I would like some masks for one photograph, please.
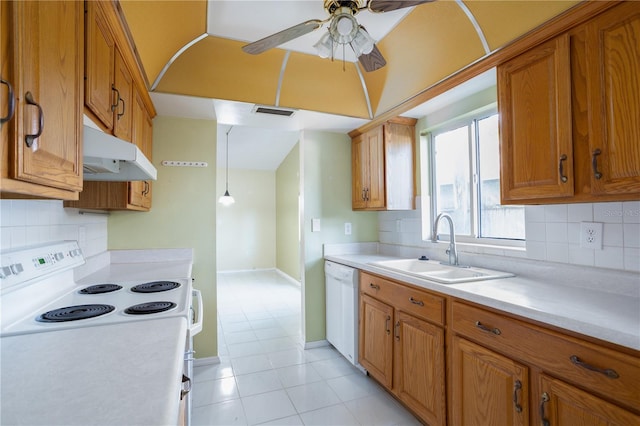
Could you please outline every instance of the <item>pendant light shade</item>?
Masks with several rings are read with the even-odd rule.
[[[228,189],[228,185],[229,179],[228,180],[229,154],[229,133],[233,127],[232,125],[226,133],[226,180],[225,193],[220,197],[218,201],[224,206],[229,206],[235,202],[234,198],[230,194]]]

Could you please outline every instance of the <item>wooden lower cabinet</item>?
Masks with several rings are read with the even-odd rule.
[[[444,359],[444,332],[442,328],[429,323],[400,311],[396,316],[394,337],[395,341],[394,354],[394,381],[393,386],[395,394],[415,413],[432,425],[445,425],[445,413],[446,401]]]
[[[397,283],[361,273],[360,325],[359,362],[367,370],[370,375],[383,385],[423,421],[432,426],[446,424],[446,408],[444,332],[443,328],[415,315],[405,312],[402,307],[404,298],[429,306],[433,296],[411,289]],[[378,292],[382,295],[390,295],[389,300],[379,300],[364,292]]]
[[[540,424],[552,426],[557,425],[574,425],[589,426],[612,425],[640,425],[640,416],[634,414],[567,383],[543,374],[540,378],[541,393],[539,397],[539,408]]]
[[[529,425],[528,394],[529,387],[527,367],[488,349],[457,336],[453,340],[451,374],[452,398],[451,425]]]

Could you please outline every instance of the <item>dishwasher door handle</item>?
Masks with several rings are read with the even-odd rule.
[[[203,301],[201,291],[196,289],[192,289],[192,297],[196,297],[198,305],[197,317],[197,321],[190,326],[190,333],[192,337],[202,331],[203,323]]]

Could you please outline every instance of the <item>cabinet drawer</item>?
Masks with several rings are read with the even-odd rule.
[[[452,327],[455,333],[463,335],[492,348],[541,368],[546,372],[606,398],[636,410],[640,410],[640,358],[628,355],[571,337],[567,336],[491,312],[454,301],[452,307]]]
[[[444,298],[440,297],[409,287],[398,285],[393,294],[393,302],[396,308],[401,311],[406,312],[430,321],[439,325],[444,325]]]
[[[375,276],[362,272],[360,272],[360,291],[365,294],[372,296],[387,303],[391,303],[394,291],[397,289],[398,285],[383,278]]]

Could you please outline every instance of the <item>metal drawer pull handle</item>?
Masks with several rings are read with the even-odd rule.
[[[25,97],[27,104],[36,106],[38,110],[39,116],[39,126],[38,130],[36,134],[29,134],[25,135],[25,143],[27,147],[31,147],[34,140],[41,136],[44,126],[44,116],[42,108],[33,98],[32,92],[26,92]]]
[[[370,288],[372,288],[376,290],[380,290],[380,286],[372,283],[370,283]]]
[[[412,297],[409,298],[411,299],[409,299],[412,304],[415,304],[420,306],[424,306],[424,302],[419,300],[417,300]]]
[[[619,374],[615,370],[611,369],[602,369],[581,361],[576,355],[570,356],[570,360],[574,365],[599,373],[603,374],[611,379],[615,379],[619,378]]]
[[[564,171],[563,162],[567,160],[567,156],[564,154],[560,156],[559,167],[560,180],[564,183],[565,183],[569,180],[568,179],[566,175],[564,175]]]
[[[479,321],[476,321],[475,323],[476,327],[484,331],[492,333],[496,335],[500,335],[501,333],[500,329],[496,328],[491,328],[486,326]]]
[[[395,325],[395,336],[396,340],[400,340],[399,330],[400,326],[400,321],[398,321]]]
[[[389,326],[390,320],[391,322],[391,317],[389,316],[387,316],[385,324],[386,334],[389,335],[390,335],[391,332]]]
[[[7,85],[8,89],[8,111],[6,117],[0,117],[0,124],[7,122],[12,118],[15,112],[15,97],[12,85],[7,81],[3,79],[0,79],[0,83]]]
[[[365,201],[366,201],[366,191],[364,188],[362,191],[362,200]]]
[[[594,177],[599,180],[603,177],[602,173],[599,172],[597,166],[598,168],[597,161],[597,156],[601,155],[601,150],[599,149],[595,149],[592,153],[592,170],[593,168]]]
[[[540,417],[542,424],[542,426],[550,426],[550,424],[549,420],[545,418],[545,403],[549,401],[550,400],[549,395],[545,392],[542,393],[541,400],[539,409],[540,413]]]
[[[522,407],[518,402],[518,391],[522,389],[522,384],[520,380],[516,380],[514,384],[513,399],[514,404],[516,412],[521,413],[522,411]]]

